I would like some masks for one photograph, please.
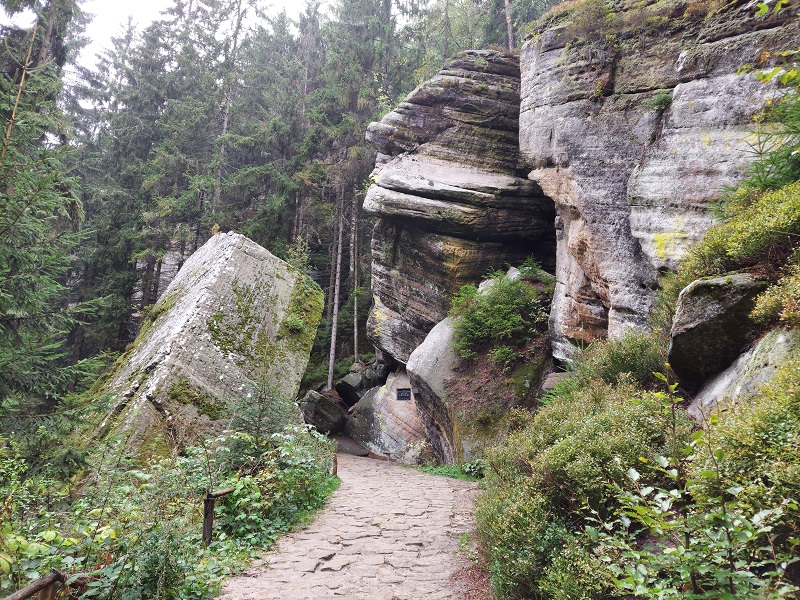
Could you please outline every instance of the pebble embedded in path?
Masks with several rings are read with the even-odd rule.
[[[308,600],[322,598],[341,598],[351,600],[430,600],[462,598],[452,577],[462,563],[458,555],[460,535],[471,530],[474,498],[477,491],[476,483],[433,476],[387,462],[339,454],[339,475],[343,482],[309,528],[286,536],[266,558],[268,563],[230,580],[224,586],[222,600]]]

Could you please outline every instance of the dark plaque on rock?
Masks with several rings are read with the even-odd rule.
[[[410,388],[397,388],[397,401],[410,401],[412,398],[412,392]]]

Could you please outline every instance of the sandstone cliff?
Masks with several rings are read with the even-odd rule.
[[[723,187],[740,179],[753,158],[753,117],[776,92],[776,87],[760,84],[753,75],[736,75],[742,64],[765,65],[768,52],[794,47],[800,42],[797,7],[766,18],[755,18],[755,3],[739,0],[723,4],[663,0],[644,2],[620,1],[606,29],[580,30],[576,25],[579,15],[567,13],[544,28],[524,45],[521,56],[522,87],[521,91],[520,144],[522,156],[533,169],[530,176],[557,205],[558,283],[550,321],[556,356],[569,357],[573,343],[621,333],[628,326],[645,326],[659,272],[674,268],[686,249],[701,237],[713,220],[711,208]]]
[[[379,218],[372,240],[374,305],[367,331],[375,344],[403,363],[431,329],[447,315],[448,298],[464,284],[479,281],[490,268],[502,267],[505,262],[518,263],[532,254],[553,269],[554,243],[554,206],[537,185],[525,178],[527,170],[518,163],[519,66],[516,57],[492,51],[470,51],[458,55],[436,76],[411,93],[397,109],[369,127],[367,136],[379,149],[376,174],[364,204],[365,210]]]

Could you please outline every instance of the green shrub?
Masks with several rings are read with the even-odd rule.
[[[788,581],[790,568],[798,561],[800,510],[796,497],[800,481],[800,359],[795,358],[781,368],[774,382],[754,397],[707,421],[704,431],[694,432],[691,442],[671,445],[668,454],[643,463],[643,468],[662,475],[665,486],[646,484],[638,470],[631,468],[627,474],[635,489],[614,486],[622,508],[612,520],[597,515],[600,527],[587,529],[614,575],[618,590],[644,598],[779,598],[800,590]],[[672,423],[681,399],[674,396],[675,384],[669,386],[669,394],[658,394]],[[653,541],[643,545],[644,533]]]
[[[796,182],[779,189],[762,192],[744,186],[729,195],[730,202],[723,210],[724,221],[708,231],[702,241],[692,248],[677,273],[668,275],[661,280],[662,288],[656,297],[651,318],[653,325],[664,335],[668,334],[680,291],[691,282],[702,277],[755,267],[772,278],[777,284],[762,294],[756,314],[766,320],[780,314],[786,305],[786,323],[793,323],[795,309],[791,298],[793,275],[790,267],[785,281],[781,282],[776,274],[792,255],[800,237],[800,182]]]
[[[667,110],[671,106],[673,98],[671,93],[667,91],[661,91],[644,103],[646,107],[653,109],[660,114]]]
[[[300,316],[293,315],[286,318],[284,322],[286,329],[290,332],[295,334],[303,332],[306,326],[305,321]]]
[[[611,515],[620,505],[610,486],[631,489],[627,472],[647,460],[654,460],[670,443],[661,401],[652,394],[637,390],[624,375],[616,387],[598,380],[554,395],[548,404],[489,454],[487,461],[486,493],[478,504],[478,528],[493,583],[501,597],[558,597],[553,590],[562,582],[575,589],[600,590],[609,586],[608,573],[593,570],[594,561],[589,550],[582,551],[573,539],[593,510],[598,515]],[[691,426],[687,416],[676,414],[676,436],[682,440],[688,439]],[[570,563],[569,555],[583,555],[583,566]],[[565,590],[560,597],[592,597],[579,595],[569,596]],[[545,532],[545,542],[535,541]],[[660,477],[653,473],[653,483]]]
[[[759,322],[763,323],[780,322],[791,327],[800,327],[800,251],[796,251],[791,261],[782,271],[781,277],[763,293],[759,296],[751,316]]]
[[[743,489],[736,498],[754,512],[777,508],[788,498],[797,499],[800,488],[800,358],[795,357],[779,369],[774,379],[751,398],[740,398],[737,403],[726,407],[720,412],[718,425],[708,426],[707,434],[711,443],[700,448],[692,468],[695,475],[712,468],[716,463],[725,480]],[[800,513],[796,509],[786,512],[784,536],[790,531],[796,538],[800,528]],[[699,499],[709,499],[716,491],[701,481],[694,492]],[[722,452],[721,459],[712,453],[717,449]],[[794,544],[800,544],[800,539],[795,539]],[[780,542],[789,543],[785,537]]]
[[[206,442],[203,446],[187,448],[184,456],[166,458],[141,470],[121,456],[121,448],[114,446],[91,456],[91,477],[83,483],[82,496],[75,501],[59,491],[59,482],[28,476],[27,466],[16,456],[10,443],[0,441],[0,593],[19,588],[56,568],[92,582],[89,587],[75,589],[84,598],[98,597],[203,599],[217,593],[222,576],[242,568],[247,558],[323,503],[337,481],[329,475],[333,452],[332,442],[299,426],[272,435],[266,448],[245,433],[229,434]],[[201,544],[202,499],[207,489],[235,488],[235,493],[226,501],[217,502],[215,539],[207,549]]]
[[[482,497],[476,511],[477,531],[487,555],[492,584],[496,593],[502,597],[517,598],[529,597],[529,591],[537,589],[537,582],[544,568],[551,563],[552,557],[570,536],[567,525],[536,491],[521,485],[504,487]]]
[[[587,600],[606,597],[613,588],[613,580],[606,566],[598,556],[590,550],[587,543],[575,536],[570,536],[564,542],[562,547],[554,554],[552,562],[545,568],[544,575],[539,582],[539,587],[543,596],[557,600]]]
[[[480,293],[475,285],[463,286],[451,301],[450,316],[455,318],[454,327],[454,348],[463,359],[474,359],[479,351],[496,349],[492,355],[496,361],[508,365],[513,359],[510,343],[526,342],[534,335],[543,333],[547,322],[549,301],[532,285],[522,280],[513,280],[502,274],[495,274],[493,283]]]
[[[555,394],[568,394],[595,381],[616,385],[624,381],[634,383],[643,388],[648,389],[658,385],[658,380],[654,374],[663,371],[666,358],[666,349],[660,338],[652,333],[634,329],[630,329],[620,338],[595,342],[583,352],[571,375],[562,380],[556,387]]]
[[[461,469],[466,475],[475,479],[482,479],[485,475],[486,462],[482,459],[478,458],[470,462],[461,465]]]

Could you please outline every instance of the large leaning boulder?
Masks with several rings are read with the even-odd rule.
[[[385,385],[369,390],[354,407],[345,427],[345,434],[372,453],[402,462],[412,464],[426,462],[433,459],[427,439],[425,427],[418,410],[415,392],[406,373],[402,371],[389,376]],[[398,390],[404,390],[405,393],[398,394]]]
[[[138,337],[105,388],[116,397],[116,404],[101,426],[101,434],[113,430],[125,437],[131,454],[162,454],[175,445],[194,441],[200,435],[222,429],[230,402],[242,406],[263,396],[264,386],[276,402],[291,403],[295,398],[322,311],[323,295],[318,286],[305,275],[242,235],[230,233],[214,236],[187,260],[174,280],[144,320]]]

